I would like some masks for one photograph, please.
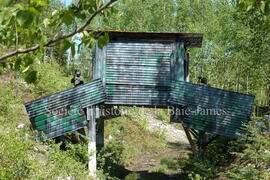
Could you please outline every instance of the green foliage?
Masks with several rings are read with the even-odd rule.
[[[16,18],[19,25],[24,28],[29,27],[32,23],[34,19],[34,13],[30,12],[32,11],[26,10],[19,10],[16,15]]]
[[[0,3],[0,7],[5,7],[9,6],[12,2],[14,0],[2,0]]]
[[[233,151],[242,149],[240,145],[236,146],[233,140],[232,142],[229,138],[220,136],[207,146],[204,153],[202,158],[194,157],[190,157],[189,159],[183,160],[179,160],[177,165],[175,166],[182,169],[186,178],[193,179],[212,179],[216,177],[220,168],[226,166],[231,163],[231,161],[236,157],[230,153]]]
[[[2,75],[4,70],[3,69],[3,68],[0,64],[0,75]]]
[[[98,41],[98,46],[101,50],[103,46],[107,44],[108,44],[109,40],[109,36],[108,33],[106,33],[102,36],[99,36]]]
[[[25,74],[25,78],[24,78],[26,82],[30,84],[31,83],[36,83],[38,78],[38,72],[34,70],[33,71],[29,71]]]
[[[67,144],[67,154],[71,157],[78,162],[81,162],[83,164],[87,164],[89,159],[88,152],[88,147],[86,143],[82,144],[73,144],[69,143],[71,144]]]
[[[158,131],[155,133],[151,133],[148,129],[148,123],[144,116],[144,114],[142,110],[138,108],[123,107],[123,111],[129,112],[133,112],[126,115],[124,115],[106,123],[105,126],[105,131],[108,137],[110,134],[112,137],[116,137],[120,140],[124,140],[128,144],[131,142],[137,145],[135,149],[139,152],[149,151],[161,148],[164,148],[165,144],[164,145],[165,140],[164,135],[162,132]]]
[[[0,126],[3,128],[14,128],[19,122],[24,120],[26,117],[24,110],[23,104],[21,104],[21,98],[22,94],[18,92],[16,92],[17,87],[18,88],[14,82],[2,83],[1,81],[0,88],[1,89],[0,94],[1,98],[0,99]],[[0,131],[1,133],[1,129],[0,127]]]
[[[52,62],[52,64],[45,62],[44,63],[38,64],[34,66],[34,69],[37,74],[38,71],[39,75],[39,79],[38,80],[32,88],[39,96],[44,96],[53,94],[53,93],[61,91],[66,89],[72,87],[72,84],[70,83],[71,77],[65,77],[65,73],[63,72],[63,68],[62,68],[56,63]]]
[[[242,0],[238,0],[237,2],[237,6],[242,10],[247,11],[253,11],[258,12],[258,13],[263,15],[264,22],[267,27],[270,28],[270,22],[269,24],[270,16],[270,1],[268,0],[252,0],[246,1]]]
[[[83,179],[87,178],[87,170],[85,164],[78,161],[77,160],[78,156],[71,156],[74,155],[74,149],[69,150],[65,151],[60,150],[60,144],[52,144],[49,146],[53,149],[48,153],[48,160],[46,164],[47,169],[43,171],[39,176],[45,179],[54,179],[58,177],[66,178],[69,177],[75,177],[79,179]],[[76,155],[78,153],[76,152],[75,152]]]
[[[127,175],[124,180],[139,180],[141,178],[140,175],[141,174],[136,173],[132,173],[128,175]]]
[[[236,150],[234,145],[235,145],[233,141],[229,141],[231,140],[227,137],[219,136],[221,137],[219,137],[207,146],[207,147],[204,154],[204,159],[208,160],[207,161],[211,162],[211,164],[218,167],[219,166],[221,166],[225,164],[231,159],[232,159],[235,157],[230,153],[234,150]]]
[[[170,122],[170,114],[169,114],[167,109],[159,109],[156,111],[156,115],[157,119],[162,120],[160,121]]]
[[[164,173],[169,169],[173,169],[175,170],[179,168],[178,162],[176,158],[169,157],[165,156],[166,157],[162,157],[160,160],[160,163],[154,167],[152,171],[155,172],[160,173]]]
[[[34,143],[27,138],[23,133],[19,133],[10,131],[9,133],[0,132],[0,178],[3,179],[28,179],[32,176],[29,174],[37,168],[37,164],[35,160],[31,155],[31,150],[33,147]]]
[[[126,158],[124,154],[125,147],[123,142],[118,140],[114,140],[107,143],[105,147],[99,152],[97,158],[99,169],[101,169],[105,175],[106,177],[106,179],[115,179],[115,177],[120,176],[123,172],[124,174],[124,166]]]
[[[208,161],[204,161],[199,159],[194,158],[194,159],[189,160],[185,167],[184,166],[183,170],[189,179],[211,179],[215,177],[216,169],[217,167],[210,163],[212,162]]]
[[[48,57],[57,59],[60,65],[65,65],[70,63],[65,60],[67,59],[64,55],[69,49],[72,57],[75,57],[76,49],[75,38],[71,38],[76,34],[82,31],[81,30],[73,31],[84,24],[88,24],[92,21],[88,19],[97,15],[96,10],[102,6],[102,1],[90,0],[91,1],[80,0],[73,3],[70,6],[66,7],[62,4],[60,0],[53,1],[47,0],[15,1],[4,0],[0,5],[2,7],[0,11],[0,43],[1,49],[0,56],[9,54],[12,50],[16,56],[13,56],[5,62],[11,64],[12,67],[15,62],[16,64],[16,70],[26,73],[25,78],[26,82],[35,84],[38,79],[38,72],[32,71],[33,62],[26,67],[20,66],[27,60],[29,56],[43,60]],[[109,39],[108,34],[103,35],[105,36],[100,36],[98,45],[100,48],[107,44]],[[88,36],[89,41],[81,41],[86,47],[94,44],[94,36]],[[113,8],[107,11],[102,11],[102,15],[105,17],[111,16],[114,12]],[[21,55],[22,51],[27,54],[27,56]],[[65,37],[63,34],[71,34]],[[30,54],[33,50],[36,54]]]
[[[109,29],[123,30],[134,31],[167,31],[171,32],[176,30],[174,24],[176,19],[174,15],[176,8],[175,2],[172,0],[168,0],[164,1],[160,0],[149,0],[145,1],[141,0],[129,0],[125,3],[118,7],[116,15],[108,18],[103,18],[102,28]],[[98,25],[100,26],[100,22]]]
[[[177,164],[176,159],[169,157],[164,157],[160,160],[160,164],[163,165],[165,165],[169,168],[171,169],[176,167],[176,162]]]
[[[232,169],[227,172],[222,174],[229,178],[238,179],[250,179],[248,178],[257,179],[266,179],[270,177],[269,167],[270,165],[270,155],[269,151],[270,147],[270,131],[263,131],[262,129],[264,125],[258,121],[252,121],[246,128],[249,134],[245,136],[238,140],[237,144],[244,146],[244,151],[234,151],[233,153],[236,157],[241,158],[241,162],[235,162]]]
[[[35,89],[30,91],[29,86],[20,79],[10,73],[3,74],[3,79],[10,82],[0,82],[0,90],[0,138],[0,179],[52,179],[74,177],[77,179],[88,179],[87,174],[86,161],[88,160],[87,155],[86,146],[80,145],[68,145],[67,151],[63,151],[59,149],[60,144],[56,144],[52,141],[50,141],[45,144],[38,142],[34,139],[34,132],[30,131],[30,123],[22,103],[26,100],[33,99],[37,96],[39,96]],[[52,66],[51,73],[55,72],[57,77],[56,78],[63,80],[63,74],[59,72],[59,68],[53,68],[55,65],[45,64],[49,70]],[[18,124],[25,124],[23,128],[17,128]],[[48,83],[48,86],[53,87],[50,83],[50,79],[47,79]],[[46,93],[50,93],[54,90],[48,89],[51,92],[43,92]]]
[[[168,166],[165,164],[160,164],[156,166],[155,166],[153,170],[153,172],[160,173],[164,173],[168,170]]]

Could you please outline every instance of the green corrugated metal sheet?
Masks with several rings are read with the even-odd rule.
[[[173,80],[184,80],[184,70],[185,50],[183,42],[146,41],[127,41],[120,40],[118,41],[111,41],[101,50],[96,47],[96,52],[94,60],[94,78],[100,78],[105,81],[107,98],[106,104],[123,105],[164,106],[168,106],[169,94],[171,82]]]
[[[171,91],[170,100],[171,103],[177,105],[181,105],[186,108],[186,112],[180,112],[176,113],[174,117],[183,123],[187,127],[212,133],[232,137],[236,137],[236,133],[244,133],[241,129],[242,125],[248,123],[252,111],[254,100],[254,96],[211,87],[207,86],[198,85],[181,81],[178,81],[173,83]]]
[[[105,101],[105,92],[104,88],[100,79],[96,79],[96,80],[55,94],[39,99],[30,102],[24,103],[31,122],[34,128],[39,131],[45,133],[46,137],[53,138],[59,136],[67,132],[73,131],[82,128],[86,123],[85,112],[84,114],[83,108],[98,104]]]

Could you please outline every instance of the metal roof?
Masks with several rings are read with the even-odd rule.
[[[212,133],[232,137],[236,137],[236,133],[245,133],[242,129],[242,124],[247,124],[250,119],[250,117],[253,107],[254,100],[254,96],[226,90],[215,88],[208,86],[204,86],[185,82],[181,81],[177,81],[172,84],[170,99],[171,104],[176,104],[184,106],[188,111],[188,113],[182,113],[181,116],[175,115],[174,117],[184,124],[186,127],[204,131]]]
[[[90,32],[95,31],[97,36],[101,35],[105,32],[108,33],[111,40],[126,40],[130,41],[133,40],[137,41],[141,40],[146,41],[176,41],[183,42],[185,43],[185,47],[200,47],[202,46],[203,34],[201,33],[196,33],[176,32],[146,32],[126,31],[106,30],[85,30]]]
[[[45,133],[47,137],[51,138],[59,136],[65,133],[79,129],[86,125],[85,112],[84,114],[83,108],[95,105],[105,101],[105,92],[104,88],[100,79],[95,80],[90,82],[46,97],[29,102],[25,103],[25,106],[31,122],[33,127],[37,130]]]

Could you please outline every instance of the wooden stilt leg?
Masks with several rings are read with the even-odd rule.
[[[188,129],[183,126],[184,130],[190,144],[192,151],[194,155],[197,153],[196,148],[196,146],[193,140],[192,139],[192,138]]]
[[[97,137],[97,150],[101,150],[104,146],[104,119],[99,119],[98,121],[97,128],[97,132],[96,137],[97,135],[96,139]]]
[[[92,108],[87,108],[87,112],[88,128],[88,133],[89,141],[88,146],[89,160],[88,164],[89,172],[89,176],[95,177],[96,170],[97,166],[96,157],[96,124],[95,119],[96,121],[95,114],[95,110]]]
[[[205,131],[199,131],[198,144],[199,149],[198,153],[198,157],[202,158],[203,156],[205,146],[204,145],[206,141],[206,136]]]

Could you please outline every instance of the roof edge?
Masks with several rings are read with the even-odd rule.
[[[153,41],[157,40],[168,41],[179,41],[184,42],[186,47],[200,47],[202,46],[203,34],[201,33],[197,33],[177,32],[148,32],[132,31],[128,31],[108,30],[100,30],[88,29],[85,31],[91,32],[95,32],[96,34],[96,38],[104,33],[109,33],[110,39],[113,40],[149,40]]]

